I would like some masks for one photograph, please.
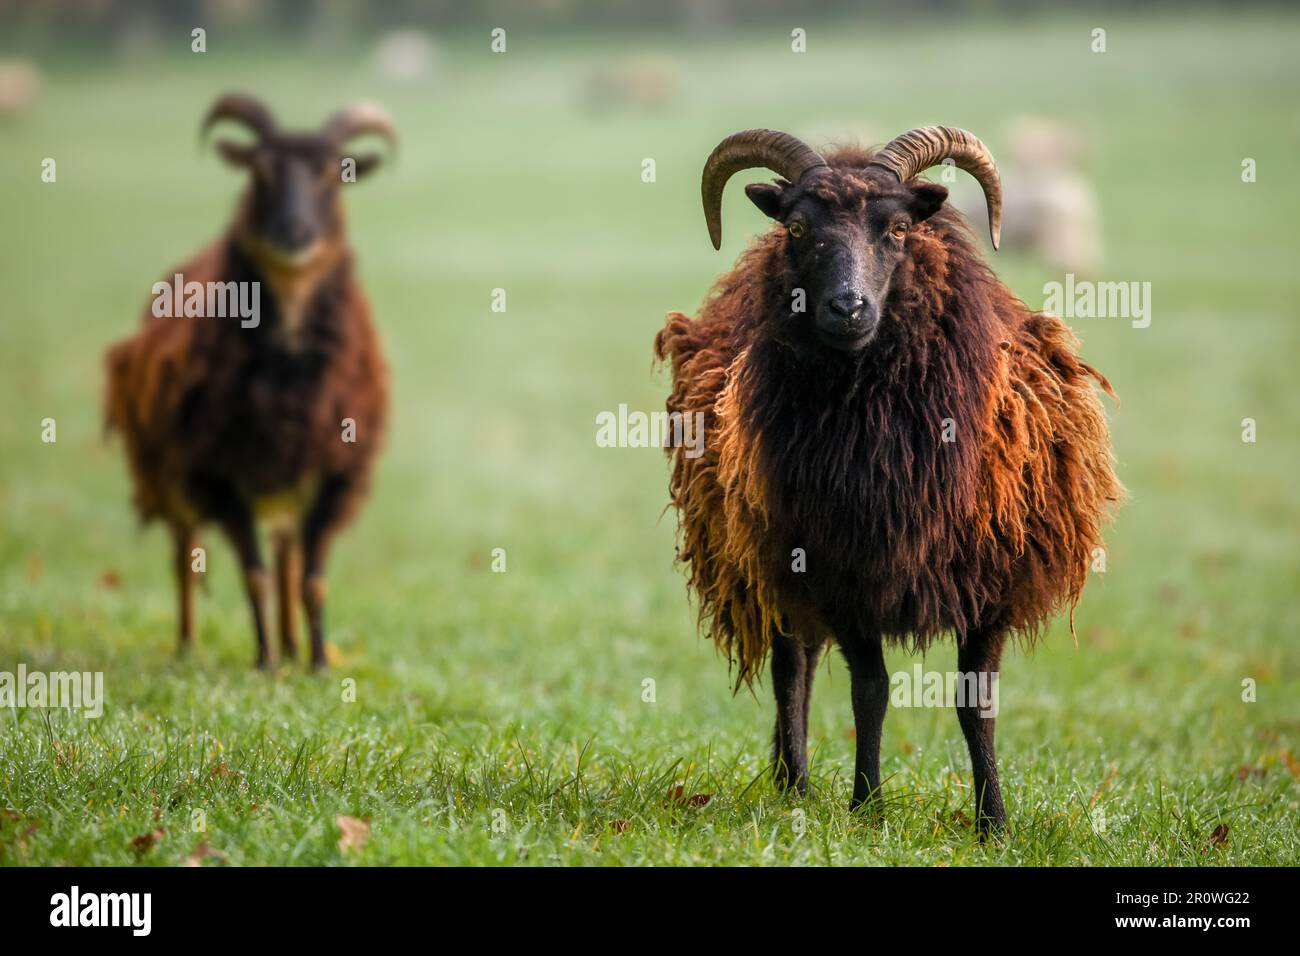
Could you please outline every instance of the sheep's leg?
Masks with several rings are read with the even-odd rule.
[[[353,486],[346,478],[335,477],[323,482],[304,520],[302,534],[303,560],[302,595],[307,613],[311,645],[311,664],[314,669],[324,669],[328,664],[325,651],[324,620],[324,605],[326,594],[324,572],[329,543],[333,532],[344,515]]]
[[[232,495],[226,495],[217,520],[234,548],[240,561],[253,619],[257,643],[256,665],[259,669],[274,670],[275,664],[267,631],[267,606],[270,588],[268,576],[264,566],[258,541],[255,519],[251,511],[243,501]]]
[[[776,706],[776,719],[773,743],[773,772],[777,786],[784,791],[792,787],[801,795],[807,793],[808,783],[807,750],[807,720],[812,687],[818,663],[824,644],[809,646],[796,639],[777,636],[772,647],[772,675]]]
[[[992,683],[996,678],[1005,635],[1000,632],[975,631],[966,635],[958,650],[959,688],[975,690],[975,700],[970,692],[958,696],[957,715],[971,755],[978,827],[981,836],[1005,828],[1005,812],[996,770],[995,739],[995,718],[993,714]]]
[[[887,712],[889,680],[885,665],[882,644],[878,638],[853,638],[839,644],[849,664],[851,679],[851,693],[856,729],[856,753],[854,783],[851,810],[869,804],[878,810],[880,805],[880,752],[884,720]]]
[[[282,659],[294,660],[297,652],[298,619],[299,557],[296,536],[291,532],[277,532],[275,539],[275,563],[277,606],[281,655]]]
[[[192,551],[195,545],[196,538],[194,530],[190,528],[178,527],[174,529],[174,568],[177,582],[179,602],[179,617],[178,624],[179,634],[178,651],[183,654],[189,651],[193,644],[194,618],[194,573],[192,569]]]

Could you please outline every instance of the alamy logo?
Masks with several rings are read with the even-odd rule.
[[[160,281],[153,284],[152,314],[156,317],[240,318],[241,328],[256,328],[260,323],[260,282],[185,281],[183,274],[175,273],[172,283]]]
[[[70,710],[81,710],[83,717],[89,719],[102,717],[104,672],[56,672],[28,671],[25,664],[20,663],[16,672],[0,671],[0,708],[62,708]]]
[[[996,717],[999,707],[998,672],[953,672],[925,671],[918,661],[911,672],[901,670],[890,677],[890,703],[898,707],[977,707],[981,717]]]
[[[1129,318],[1133,328],[1147,328],[1151,321],[1151,283],[1134,281],[1120,282],[1096,282],[1087,280],[1077,281],[1073,273],[1067,273],[1064,283],[1053,281],[1043,285],[1044,302],[1043,311],[1066,319],[1079,318]]]
[[[129,927],[137,937],[150,935],[151,929],[151,893],[81,893],[78,886],[73,885],[69,893],[58,893],[51,897],[50,925],[56,927]]]
[[[629,411],[627,404],[619,404],[617,412],[603,411],[596,415],[596,442],[599,447],[606,448],[683,447],[687,458],[699,458],[704,452],[704,412],[683,415],[679,412],[653,412]]]

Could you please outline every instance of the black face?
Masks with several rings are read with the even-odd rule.
[[[813,334],[825,347],[856,352],[869,344],[875,335],[896,267],[903,259],[909,230],[938,210],[948,195],[945,187],[925,182],[910,187],[855,171],[835,169],[823,172],[799,184],[754,184],[746,187],[747,196],[767,215],[783,223],[788,231],[788,249],[803,286]]]
[[[252,144],[216,143],[227,163],[250,170],[252,180],[248,211],[252,235],[264,253],[292,264],[305,262],[328,239],[338,234],[341,227],[339,189],[349,171],[359,178],[379,163],[377,156],[359,156],[347,168],[337,147],[322,137],[305,135],[268,138]]]

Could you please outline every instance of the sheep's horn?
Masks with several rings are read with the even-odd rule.
[[[267,138],[276,132],[277,126],[269,110],[258,98],[245,94],[229,93],[220,97],[209,110],[202,124],[200,135],[204,136],[214,124],[221,120],[231,120],[239,122],[256,132],[259,138]]]
[[[726,183],[733,174],[746,169],[760,167],[770,169],[791,182],[796,182],[811,169],[828,166],[820,154],[794,136],[781,132],[765,129],[752,129],[736,133],[723,139],[712,152],[704,165],[701,187],[705,218],[714,249],[721,247],[721,200]]]
[[[351,139],[364,134],[376,134],[385,139],[390,145],[395,147],[397,138],[395,126],[387,113],[377,105],[361,103],[348,106],[334,114],[323,126],[321,135],[338,146]]]
[[[891,171],[901,182],[907,182],[921,172],[949,158],[960,168],[968,172],[981,184],[986,200],[991,238],[995,250],[1000,244],[1002,197],[1000,177],[996,163],[988,149],[977,137],[963,129],[938,126],[915,128],[895,138],[874,156],[870,165]]]

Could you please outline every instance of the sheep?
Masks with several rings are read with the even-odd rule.
[[[981,692],[957,696],[957,713],[972,759],[977,826],[982,837],[1006,827],[987,698],[1007,636],[1018,633],[1031,646],[1055,613],[1077,604],[1106,520],[1122,493],[1095,384],[1114,398],[1108,379],[1078,357],[1072,333],[1059,318],[1031,311],[982,262],[960,216],[945,206],[946,188],[915,177],[947,156],[977,179],[985,193],[994,248],[1000,231],[1001,188],[995,161],[978,138],[963,130],[931,126],[907,132],[878,151],[841,147],[824,157],[795,137],[770,130],[748,130],[723,139],[705,164],[701,190],[713,248],[721,248],[721,194],[730,175],[763,166],[783,178],[745,187],[751,202],[780,225],[754,242],[716,283],[697,319],[671,312],[654,345],[656,360],[671,362],[670,413],[705,415],[706,451],[692,458],[669,446],[671,502],[678,512],[678,561],[687,567],[702,627],[737,670],[736,687],[750,685],[769,654],[776,710],[772,767],[778,787],[807,792],[806,719],[816,665],[829,641],[836,643],[849,665],[857,751],[851,807],[881,811],[879,749],[891,682],[882,653],[885,643],[923,651],[948,632],[956,637],[958,671]]]
[[[1084,138],[1069,126],[1046,120],[1022,119],[1013,124],[1007,140],[1012,162],[1003,165],[1003,177],[1008,197],[1001,247],[1035,253],[1054,269],[1086,275],[1095,273],[1101,257],[1102,243],[1096,199],[1091,185],[1079,168],[1085,146]],[[977,205],[974,196],[961,195],[954,203],[976,229],[986,218],[981,204]]]
[[[369,133],[396,144],[392,122],[376,107],[356,106],[338,112],[316,133],[283,133],[266,107],[253,97],[229,93],[213,103],[202,124],[203,136],[218,122],[231,121],[252,130],[253,142],[218,139],[215,147],[227,163],[251,175],[229,229],[154,288],[161,294],[174,274],[189,287],[265,290],[255,322],[232,318],[158,316],[158,298],[146,309],[141,330],[107,350],[106,428],[122,434],[133,481],[135,506],[142,520],[161,519],[171,531],[179,598],[179,647],[185,652],[193,645],[195,553],[200,526],[213,522],[229,540],[240,561],[257,640],[256,665],[269,670],[277,665],[268,637],[267,605],[270,587],[259,544],[259,526],[269,526],[273,540],[280,648],[290,659],[298,652],[296,589],[306,609],[312,667],[326,667],[324,627],[325,562],[333,538],[364,498],[387,417],[387,367],[347,243],[339,185],[371,172],[382,160],[380,154],[343,155],[346,142]]]
[[[0,118],[8,119],[19,118],[30,112],[39,96],[41,85],[41,75],[37,68],[29,62],[18,60],[10,61],[0,60]]]

